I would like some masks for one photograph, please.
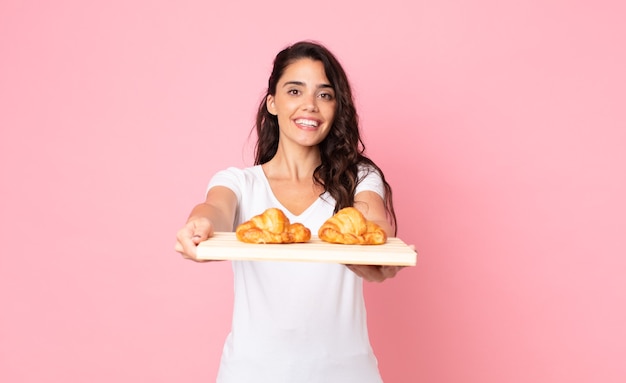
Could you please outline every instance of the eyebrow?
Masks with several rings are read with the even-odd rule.
[[[292,85],[301,86],[305,86],[307,85],[303,82],[299,81],[288,81],[282,86],[284,87]],[[320,84],[316,87],[319,89],[323,88],[327,88],[334,89],[331,84],[322,83],[324,84]]]

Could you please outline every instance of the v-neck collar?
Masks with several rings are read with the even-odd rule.
[[[323,201],[324,201],[322,197],[328,193],[324,192],[321,196],[319,196],[301,213],[297,215],[292,212],[284,206],[276,196],[273,190],[265,173],[262,168],[262,165],[256,165],[256,169],[265,184],[268,191],[275,204],[279,206],[284,212],[290,216],[295,219],[302,220],[306,218],[315,207],[318,204]]]

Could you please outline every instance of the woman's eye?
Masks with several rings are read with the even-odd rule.
[[[295,89],[289,89],[287,93],[291,95],[297,95],[299,94],[299,90]]]
[[[329,93],[322,93],[321,92],[320,97],[326,100],[333,100],[334,96],[333,94]]]

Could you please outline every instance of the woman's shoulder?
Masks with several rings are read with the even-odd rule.
[[[253,183],[263,178],[263,174],[264,174],[260,165],[254,165],[256,166],[244,167],[227,167],[215,173],[210,182],[211,185],[222,184],[224,183],[229,184],[236,184],[243,185]]]
[[[362,162],[357,165],[358,173],[358,178],[361,179],[373,174],[374,176],[381,177],[380,170],[378,169],[373,165],[369,163],[363,162]]]
[[[217,172],[216,174],[228,174],[241,176],[252,175],[256,176],[261,172],[262,174],[262,170],[260,165],[253,165],[255,166],[243,167],[236,167],[234,166],[228,167]]]

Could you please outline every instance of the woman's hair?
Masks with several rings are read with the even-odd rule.
[[[256,130],[258,138],[255,148],[255,165],[264,164],[273,158],[278,148],[279,134],[278,119],[268,111],[266,103],[268,95],[275,96],[277,84],[287,67],[294,62],[305,58],[321,62],[324,67],[326,76],[335,92],[336,98],[336,106],[334,122],[327,136],[319,145],[321,163],[314,171],[314,181],[322,186],[336,201],[335,212],[345,207],[353,206],[356,187],[359,182],[359,165],[370,171],[375,171],[379,173],[383,181],[385,192],[384,202],[388,217],[396,229],[397,222],[392,200],[392,191],[381,169],[370,159],[364,155],[365,147],[360,135],[359,123],[350,85],[346,73],[337,59],[328,49],[318,43],[309,41],[301,41],[290,46],[278,53],[274,60],[272,72],[269,78],[267,91],[260,103],[256,119]]]

